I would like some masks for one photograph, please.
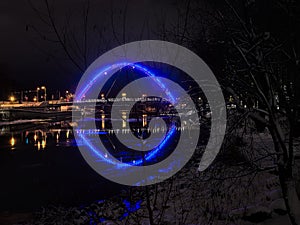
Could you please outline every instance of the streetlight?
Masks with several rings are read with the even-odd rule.
[[[10,96],[10,101],[13,102],[15,101],[15,97],[14,96]]]
[[[69,100],[69,91],[67,89],[65,92],[65,98],[68,102]]]
[[[38,86],[37,89],[37,95],[36,100],[33,101],[39,101],[39,92],[40,88]]]
[[[46,102],[47,99],[46,97],[47,95],[46,88],[47,87],[43,86],[40,88],[45,91],[44,97],[46,98],[44,98]]]

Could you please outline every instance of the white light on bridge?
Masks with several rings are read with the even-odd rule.
[[[122,112],[122,128],[126,128],[126,121],[127,119],[126,112]]]

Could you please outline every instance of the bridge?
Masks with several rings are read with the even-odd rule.
[[[0,105],[0,121],[10,120],[27,119],[65,119],[71,116],[71,108],[73,104],[72,102],[61,101],[59,100],[53,100],[55,101],[34,102],[14,103],[7,102],[3,102]]]

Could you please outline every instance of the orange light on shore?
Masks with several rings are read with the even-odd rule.
[[[42,140],[41,146],[42,144],[42,148],[43,150],[46,146],[46,141],[44,140]]]
[[[10,143],[12,147],[14,146],[16,142],[13,136],[10,140]]]
[[[105,114],[102,114],[101,118],[102,120],[102,127],[101,125],[102,129],[105,129]]]
[[[10,101],[13,102],[15,101],[15,97],[14,96],[10,96]]]
[[[148,115],[144,114],[142,116],[142,124],[144,128],[147,124],[147,116]]]

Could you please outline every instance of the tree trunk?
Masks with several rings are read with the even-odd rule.
[[[296,186],[295,182],[292,178],[287,175],[287,173],[286,169],[281,166],[279,166],[279,177],[281,185],[283,196],[287,210],[288,215],[290,219],[292,225],[300,225],[300,203],[296,190]]]

